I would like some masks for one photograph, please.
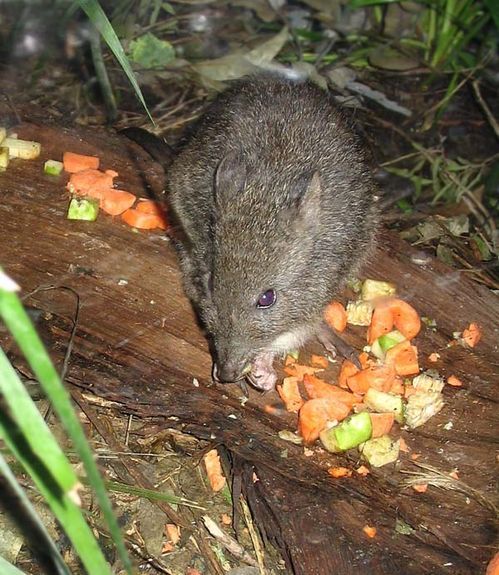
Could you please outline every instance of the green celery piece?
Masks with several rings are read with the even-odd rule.
[[[382,335],[378,339],[381,350],[385,353],[390,349],[396,345],[406,340],[405,336],[397,330],[394,330],[386,334]]]
[[[63,169],[63,163],[59,161],[53,160],[47,160],[44,165],[44,173],[48,175],[56,176],[60,175]]]
[[[74,220],[95,221],[99,211],[99,200],[94,198],[79,198],[73,197],[70,202],[67,215],[67,219]]]
[[[404,423],[405,411],[403,401],[400,396],[380,391],[373,388],[370,388],[365,395],[364,400],[365,405],[370,409],[378,413],[394,413],[395,419],[398,423]]]
[[[338,425],[323,432],[320,436],[322,443],[327,450],[333,452],[344,451],[357,446],[371,438],[372,432],[372,423],[369,413],[365,412],[361,412],[351,416]]]

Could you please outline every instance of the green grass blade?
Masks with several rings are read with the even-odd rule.
[[[0,556],[0,573],[3,575],[26,575],[26,573],[20,570]]]
[[[131,574],[131,565],[121,532],[118,525],[102,479],[80,423],[73,409],[69,394],[62,384],[58,375],[39,337],[16,294],[12,292],[0,289],[0,316],[7,326],[20,348],[71,439],[84,465],[89,480],[95,492],[109,530],[112,536],[125,569]]]
[[[36,536],[40,539],[38,542],[50,555],[55,565],[59,575],[71,575],[67,566],[61,556],[57,547],[31,502],[17,480],[2,454],[0,452],[0,475],[3,476],[10,488],[10,492],[16,495],[17,500],[23,507],[26,514],[37,532]],[[4,572],[0,568],[0,573]]]
[[[0,349],[0,392],[8,410],[0,409],[0,437],[12,453],[30,475],[65,531],[88,572],[97,575],[111,574],[110,569],[91,531],[84,518],[83,513],[75,501],[77,497],[78,479],[72,467],[65,457],[4,352]],[[3,300],[4,292],[0,296]]]
[[[498,0],[484,0],[484,4],[485,4],[494,21],[496,28],[498,28],[499,30],[499,2],[496,1]]]
[[[97,0],[78,0],[78,4],[87,15],[89,19],[101,34],[108,46],[115,56],[128,78],[134,90],[137,97],[144,108],[153,125],[155,124],[147,106],[141,90],[120,41],[102,8]]]

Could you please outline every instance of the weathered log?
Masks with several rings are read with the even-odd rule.
[[[242,406],[238,387],[210,385],[211,362],[205,341],[182,290],[174,252],[163,233],[135,233],[117,218],[102,215],[94,223],[67,221],[65,216],[68,200],[63,179],[43,175],[40,161],[14,161],[0,177],[0,263],[27,293],[43,285],[67,286],[77,291],[81,300],[80,318],[66,382],[114,403],[121,412],[154,420],[226,446],[243,468],[243,489],[263,530],[282,550],[290,568],[295,574],[352,573],[362,570],[367,573],[438,574],[442,573],[477,574],[491,556],[496,539],[496,518],[493,510],[471,495],[431,487],[424,495],[400,486],[404,470],[416,469],[408,457],[363,477],[332,479],[326,472],[331,465],[356,464],[355,456],[334,456],[318,452],[309,457],[302,447],[280,440],[278,431],[295,427],[291,416],[268,415],[261,408],[276,398],[251,391],[249,401]],[[494,450],[497,440],[498,358],[497,352],[498,300],[490,292],[434,259],[420,266],[414,250],[392,233],[383,233],[377,252],[363,274],[396,282],[401,296],[438,324],[436,332],[426,328],[417,340],[423,367],[433,367],[425,360],[431,351],[440,351],[442,358],[437,367],[444,377],[455,373],[465,384],[462,388],[445,388],[445,408],[420,429],[400,432],[413,451],[422,454],[420,460],[446,473],[457,467],[462,480],[491,501],[495,500]],[[136,193],[162,195],[162,170],[132,144],[103,130],[73,130],[25,124],[16,128],[20,137],[42,141],[42,159],[60,159],[63,150],[99,154],[103,167],[119,171],[119,187]],[[38,326],[56,360],[62,360],[74,313],[74,299],[59,290],[40,291],[27,298],[26,303],[45,312]],[[475,350],[447,346],[454,331],[463,329],[471,320],[480,323],[484,338]],[[364,345],[363,329],[350,329],[346,338],[359,349]],[[366,524],[377,526],[377,538],[368,540],[361,528]],[[406,536],[395,530],[397,519],[413,528]],[[339,365],[330,366],[328,373],[335,376]],[[307,350],[320,350],[312,343]]]

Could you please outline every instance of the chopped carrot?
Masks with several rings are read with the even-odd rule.
[[[284,378],[282,385],[277,385],[277,390],[286,407],[287,411],[297,413],[304,403],[304,401],[300,394],[299,387],[299,379],[295,376]]]
[[[347,379],[351,376],[359,372],[359,370],[355,364],[349,360],[344,360],[341,367],[338,380],[339,386],[346,389],[348,387],[347,383]]]
[[[372,433],[371,438],[374,439],[382,436],[389,433],[393,426],[394,420],[394,413],[369,413],[371,419],[372,427]]]
[[[362,476],[366,476],[371,473],[370,472],[369,468],[364,465],[361,465],[355,470],[358,475]]]
[[[412,485],[413,490],[419,493],[424,493],[426,492],[428,488],[428,484],[427,483],[424,483],[420,484],[416,484]]]
[[[452,471],[449,474],[450,477],[456,480],[460,480],[459,479],[458,471],[456,469]]]
[[[156,201],[147,199],[139,199],[136,208],[139,211],[150,214],[166,218],[166,207],[160,203]]]
[[[311,355],[311,360],[310,362],[312,366],[325,369],[328,367],[329,363],[326,357],[314,354]]]
[[[283,414],[284,410],[283,409],[271,404],[265,404],[263,407],[263,411],[268,414],[270,415],[274,415],[279,416]]]
[[[337,301],[332,301],[326,308],[324,314],[324,318],[327,324],[331,327],[338,332],[342,332],[346,329],[347,323],[347,316],[346,311],[344,307],[341,303]]]
[[[113,187],[113,176],[96,169],[84,169],[86,170],[71,174],[71,175],[66,187],[72,193],[98,198],[100,199],[103,192]]]
[[[496,553],[489,563],[488,563],[485,575],[499,575],[499,552],[496,552]]]
[[[359,361],[361,365],[362,369],[366,369],[371,366],[376,364],[374,363],[367,352],[363,352],[359,354]]]
[[[220,518],[220,522],[224,525],[229,526],[232,524],[232,519],[230,515],[226,513],[222,513]]]
[[[173,543],[169,542],[164,542],[161,549],[161,554],[165,554],[170,553],[173,551],[174,551],[174,547]]]
[[[363,528],[363,532],[370,538],[375,538],[377,533],[377,529],[374,527],[367,525],[366,524]]]
[[[328,474],[335,478],[348,477],[352,476],[352,470],[348,468],[344,467],[333,467],[328,469]]]
[[[352,392],[362,394],[366,393],[369,388],[372,387],[380,391],[389,392],[396,377],[395,369],[391,366],[383,365],[373,366],[360,371],[352,376],[348,377],[347,382],[348,386]]]
[[[412,461],[413,459],[414,461],[420,458],[422,454],[420,453],[412,453],[410,457]]]
[[[395,345],[386,352],[385,361],[386,365],[393,365],[397,374],[403,376],[414,375],[419,373],[419,367],[417,355],[417,348],[411,344],[409,339]]]
[[[404,398],[407,399],[413,395],[417,393],[418,393],[418,389],[411,385],[406,385],[404,391]]]
[[[130,208],[124,212],[121,216],[124,222],[133,227],[141,229],[154,229],[158,228],[163,230],[167,229],[166,221],[162,217],[142,212],[132,208]]]
[[[470,323],[469,327],[464,330],[462,334],[462,338],[467,346],[472,348],[477,345],[481,338],[481,330],[478,324],[474,323]]]
[[[435,352],[433,352],[428,356],[428,360],[431,362],[435,363],[436,362],[440,359],[440,354]]]
[[[393,312],[394,322],[395,327],[409,340],[417,336],[421,328],[421,321],[418,313],[411,305],[401,299],[395,298],[391,303],[391,308]]]
[[[390,332],[394,326],[409,340],[413,338],[419,333],[421,326],[421,321],[418,314],[415,309],[406,302],[398,298],[384,298],[376,303],[368,333],[368,343],[372,344],[378,337]]]
[[[399,440],[399,450],[405,453],[409,453],[410,452],[410,448],[403,437],[400,437]]]
[[[461,380],[454,375],[452,375],[448,377],[447,382],[449,385],[457,387],[461,387],[463,384]]]
[[[304,385],[307,393],[311,399],[322,398],[330,398],[335,401],[339,401],[345,404],[350,410],[357,401],[356,397],[351,393],[337,386],[330,384],[311,374],[305,374],[303,380]]]
[[[208,451],[204,457],[204,461],[208,478],[211,486],[212,490],[216,492],[220,491],[226,484],[226,480],[223,475],[221,466],[220,462],[220,458],[216,449],[211,449],[213,450]]]
[[[126,191],[114,189],[109,189],[102,193],[100,200],[100,208],[105,212],[113,216],[120,215],[128,209],[135,203],[136,197],[134,194]]]
[[[165,534],[168,538],[169,542],[170,542],[174,545],[175,545],[179,542],[180,538],[180,532],[178,526],[172,523],[167,523],[165,526]]]
[[[379,337],[388,333],[393,330],[394,320],[392,310],[385,304],[383,299],[383,306],[381,303],[376,306],[371,319],[371,323],[367,331],[367,340],[370,345]]]
[[[320,433],[326,426],[329,421],[340,421],[346,418],[349,414],[350,410],[344,403],[327,398],[312,399],[305,402],[299,413],[298,430],[305,443],[312,443],[318,438]]]
[[[100,161],[98,157],[79,154],[67,151],[63,153],[63,163],[65,172],[74,173],[80,172],[87,169],[93,169],[97,170],[99,167],[99,163]]]
[[[188,567],[186,571],[185,575],[202,575],[201,572],[197,569],[193,567]]]
[[[290,365],[286,365],[284,368],[284,372],[289,376],[293,376],[298,377],[301,382],[305,374],[309,374],[314,375],[320,369],[315,367],[295,363]]]
[[[389,392],[393,394],[402,395],[406,394],[405,393],[406,387],[401,377],[397,376],[396,376],[393,381],[390,388]]]

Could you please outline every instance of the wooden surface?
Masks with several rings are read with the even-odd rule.
[[[135,232],[116,218],[101,214],[96,222],[69,222],[65,217],[69,197],[64,189],[65,177],[46,177],[41,171],[44,159],[60,159],[64,150],[99,154],[103,167],[119,171],[118,187],[143,195],[162,194],[162,170],[132,144],[102,130],[64,129],[53,126],[40,127],[26,124],[15,128],[20,137],[42,141],[42,158],[32,162],[14,161],[0,177],[0,264],[22,287],[24,295],[41,286],[69,286],[78,292],[82,306],[67,383],[115,403],[120,412],[154,420],[225,445],[243,469],[243,489],[263,530],[281,549],[291,572],[307,575],[366,573],[373,574],[481,574],[496,545],[496,515],[473,495],[431,487],[422,495],[401,486],[403,470],[418,471],[407,454],[396,464],[373,471],[370,476],[332,480],[325,471],[332,465],[346,464],[344,457],[304,452],[304,448],[279,440],[277,433],[283,429],[294,429],[295,421],[287,415],[269,416],[260,409],[266,403],[278,403],[275,393],[262,396],[251,390],[249,403],[241,405],[237,386],[209,386],[211,362],[205,342],[182,290],[173,249],[163,233]],[[491,501],[496,501],[496,470],[498,375],[498,297],[435,260],[419,266],[414,250],[385,231],[375,256],[363,275],[396,282],[401,296],[438,324],[436,333],[426,328],[417,339],[422,367],[435,367],[445,376],[456,374],[464,383],[463,388],[444,388],[446,407],[423,427],[401,433],[413,452],[422,453],[419,460],[447,473],[458,467],[461,480]],[[62,359],[75,310],[74,296],[63,290],[39,290],[25,300],[27,305],[44,311],[37,324],[57,362]],[[447,348],[453,332],[461,330],[472,320],[482,324],[484,339],[473,352],[458,346]],[[349,330],[347,340],[359,349],[364,345],[362,328]],[[396,520],[405,522],[414,530],[408,536],[395,532]],[[367,524],[378,527],[376,539],[367,539],[361,528]],[[431,365],[425,360],[431,351],[441,352],[442,361]],[[3,334],[3,343],[14,357],[15,351]],[[321,349],[313,343],[302,356]],[[334,377],[339,365],[332,365],[327,373]],[[357,465],[354,456],[349,456],[348,465]],[[253,471],[260,480],[253,482]]]

